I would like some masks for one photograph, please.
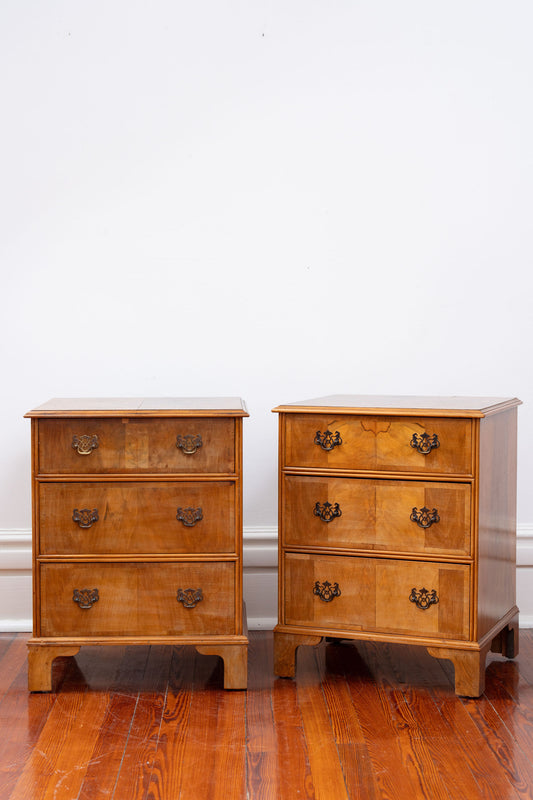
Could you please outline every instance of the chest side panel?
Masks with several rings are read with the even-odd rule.
[[[478,636],[482,636],[491,629],[498,619],[514,607],[516,600],[516,471],[517,415],[516,408],[480,421],[479,442],[479,502],[478,525]]]

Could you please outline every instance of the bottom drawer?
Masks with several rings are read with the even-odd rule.
[[[40,636],[158,636],[235,634],[235,562],[111,563],[85,562],[80,564],[66,564],[48,563],[40,565]]]
[[[284,624],[316,628],[353,630],[460,639],[469,640],[470,569],[467,565],[336,556],[321,556],[287,553],[284,560]]]

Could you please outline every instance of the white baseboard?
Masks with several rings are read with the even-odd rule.
[[[520,626],[524,628],[533,628],[533,524],[522,524],[517,527],[517,604],[520,611]]]
[[[244,596],[247,609],[248,626],[250,630],[272,629],[277,621],[277,528],[273,526],[263,527],[248,527],[244,529],[243,573]],[[2,530],[0,534],[0,632],[30,631],[32,627],[31,614],[32,587],[31,582],[31,530]],[[526,628],[533,628],[533,524],[518,525],[517,536],[517,604],[520,609],[520,626]]]
[[[31,569],[31,530],[1,530],[0,535],[0,632],[32,631],[32,592]]]
[[[246,527],[243,532],[243,591],[246,608],[248,626],[250,630],[272,630],[277,622],[277,575],[278,561],[277,526],[269,527]]]

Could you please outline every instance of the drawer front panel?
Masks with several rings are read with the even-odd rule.
[[[318,556],[288,553],[284,563],[285,623],[316,629],[369,631],[402,635],[438,637],[465,640],[469,639],[469,590],[470,570],[468,566],[421,562],[335,556]]]
[[[40,564],[41,636],[165,636],[215,634],[235,634],[235,562],[183,563],[92,563],[78,564]],[[182,593],[182,601],[177,600],[180,589]]]
[[[40,526],[40,554],[142,554],[235,553],[235,487],[233,482],[176,482],[105,482],[40,483],[39,488]]]
[[[283,541],[285,546],[349,548],[419,553],[433,553],[464,556],[470,554],[471,488],[469,484],[455,483],[359,479],[286,475],[284,479],[283,504]]]
[[[38,420],[39,452],[39,473],[44,474],[150,473],[184,474],[195,473],[233,473],[235,469],[234,446],[235,436],[233,419],[190,418],[156,419],[90,419]]]
[[[284,462],[286,466],[321,469],[402,471],[425,474],[472,474],[472,420],[431,418],[309,414],[286,414],[286,440]]]

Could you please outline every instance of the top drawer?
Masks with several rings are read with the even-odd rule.
[[[235,473],[235,420],[231,418],[192,418],[160,418],[74,418],[38,420],[38,472],[44,474],[162,473],[167,474],[216,473]]]
[[[472,420],[451,418],[367,415],[299,414],[282,414],[285,421],[285,449],[282,457],[284,466],[331,470],[389,471],[411,473],[472,475],[473,469]]]

